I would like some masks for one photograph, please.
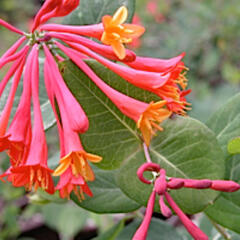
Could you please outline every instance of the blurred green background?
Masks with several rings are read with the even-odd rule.
[[[146,32],[134,49],[139,55],[163,58],[173,57],[184,51],[186,55],[184,62],[190,70],[187,76],[189,80],[189,87],[193,89],[188,99],[192,104],[192,111],[188,114],[202,121],[206,121],[210,114],[225,102],[233,95],[239,91],[240,75],[240,7],[239,0],[220,0],[216,1],[204,0],[195,1],[189,0],[137,0],[137,14],[141,22],[146,28]],[[40,204],[29,204],[29,198],[25,196],[23,189],[16,189],[7,184],[0,183],[0,240],[11,240],[15,239],[28,240],[34,239],[41,240],[45,239],[50,240],[91,239],[99,233],[105,230],[123,216],[102,216],[90,213],[77,207],[72,203],[61,205],[53,203],[47,204],[47,197],[42,193],[30,197],[31,201]],[[32,18],[40,6],[42,0],[0,0],[0,18],[1,18],[26,31],[31,23]],[[17,36],[0,26],[0,55],[15,41]],[[55,137],[55,130],[51,129],[50,135],[50,148],[56,148]],[[1,168],[6,168],[3,160]],[[5,72],[0,72],[1,79]]]

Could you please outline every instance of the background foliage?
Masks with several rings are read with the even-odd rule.
[[[159,162],[167,168],[171,175],[180,176],[219,178],[223,177],[239,181],[239,155],[231,156],[227,150],[228,140],[240,136],[239,111],[239,94],[227,103],[228,98],[239,91],[240,71],[239,61],[240,39],[240,6],[237,0],[224,1],[158,0],[156,14],[149,11],[149,0],[137,0],[136,11],[147,30],[141,41],[140,47],[134,50],[140,55],[165,58],[173,57],[184,51],[186,52],[185,64],[190,68],[188,75],[190,86],[193,90],[189,100],[193,109],[188,115],[207,123],[208,128],[193,118],[168,120],[165,124],[165,131],[154,140],[151,150],[153,161]],[[99,213],[117,213],[134,211],[146,203],[150,189],[138,182],[135,176],[136,169],[144,159],[138,136],[131,133],[136,130],[132,121],[123,117],[94,86],[90,86],[91,92],[86,88],[90,81],[73,64],[67,62],[60,66],[66,68],[64,77],[70,88],[83,105],[90,118],[90,123],[96,123],[83,138],[86,150],[104,155],[105,159],[100,165],[101,169],[95,169],[97,182],[90,185],[95,197],[80,203],[77,199],[73,199],[81,208],[71,202],[67,203],[56,196],[49,196],[42,192],[25,197],[23,189],[14,189],[7,184],[0,183],[0,240],[20,239],[24,240],[39,239],[94,239],[129,239],[139,224],[139,220],[133,220],[139,212],[128,215],[97,215],[83,209]],[[135,1],[119,0],[112,4],[113,1],[81,0],[81,7],[63,21],[67,23],[76,24],[94,23],[99,21],[102,15],[111,13],[123,3],[128,5],[130,12],[129,20],[134,13]],[[207,216],[227,228],[239,233],[240,220],[239,203],[239,193],[221,194],[217,201],[206,210]],[[0,17],[23,29],[27,29],[35,12],[39,9],[41,1],[15,0],[0,0]],[[208,193],[190,190],[173,194],[176,200],[184,210],[191,214],[202,210],[218,196],[212,191]],[[130,92],[135,97],[146,100],[149,96],[127,84],[117,76],[95,62],[88,62],[89,66],[100,76],[118,90]],[[185,239],[189,236],[180,228],[173,228],[157,213],[152,221],[149,235],[151,240],[160,239],[158,232],[162,229],[162,239]],[[51,161],[51,167],[55,166],[58,159],[55,127],[48,131]],[[15,41],[15,36],[0,27],[0,54]],[[212,238],[218,234],[206,217],[199,216],[198,221],[203,230]],[[98,99],[91,98],[91,104],[83,99],[93,92]],[[94,115],[93,104],[101,114],[101,118]],[[233,239],[239,239],[239,234],[228,231]],[[119,147],[118,151],[111,145],[108,150],[104,149],[111,143]],[[6,169],[6,161],[2,160],[1,165],[2,169]],[[195,164],[187,162],[192,159],[196,159]],[[174,156],[181,156],[180,161]],[[96,8],[95,2],[101,6]],[[176,218],[174,225],[178,225]],[[220,105],[221,109],[215,112]],[[206,165],[201,164],[205,161]]]

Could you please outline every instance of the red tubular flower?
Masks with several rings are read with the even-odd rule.
[[[102,158],[96,155],[90,154],[85,152],[82,146],[77,131],[85,132],[88,127],[88,120],[84,112],[76,101],[77,100],[73,99],[68,102],[74,104],[74,100],[78,105],[72,105],[73,110],[69,113],[69,108],[71,108],[71,104],[69,106],[64,102],[67,101],[67,97],[73,97],[68,89],[66,87],[54,61],[54,60],[46,46],[44,44],[44,49],[46,57],[44,68],[45,77],[51,82],[45,85],[47,85],[48,94],[52,103],[54,97],[57,101],[60,112],[61,118],[61,126],[58,127],[62,129],[60,133],[61,143],[61,155],[60,166],[54,171],[54,176],[59,176],[63,174],[70,167],[72,171],[72,175],[76,178],[80,178],[78,177],[81,176],[87,181],[94,181],[94,174],[92,170],[87,161],[88,160],[92,162],[98,162],[102,160]],[[76,114],[78,118],[76,118],[77,123],[72,120],[73,114]],[[69,91],[69,93],[65,92],[63,93],[65,87],[65,91]]]
[[[11,165],[14,167],[18,166],[24,163],[28,154],[29,149],[31,140],[31,58],[28,58],[27,61],[24,75],[23,88],[23,92],[17,109],[15,115],[9,128],[7,132],[8,138],[8,143],[9,147],[8,154],[10,157]]]
[[[26,56],[29,49],[29,46],[26,46],[24,47],[18,52],[12,55],[8,56],[4,58],[1,58],[0,63],[0,69],[5,65],[10,62],[14,61],[22,57],[22,56]]]
[[[143,89],[153,92],[157,91],[158,88],[162,87],[169,78],[171,74],[163,75],[159,73],[157,73],[144,71],[132,69],[128,67],[114,63],[113,62],[108,60],[93,52],[87,48],[81,45],[67,42],[69,46],[73,47],[77,50],[95,59],[126,80],[132,84]]]
[[[78,7],[80,0],[46,0],[43,5],[39,12],[37,14],[34,20],[34,22],[32,28],[32,32],[34,32],[39,26],[47,21],[51,18],[56,17],[60,17],[68,15],[71,12],[77,7]]]
[[[80,201],[84,200],[85,198],[83,193],[87,194],[88,196],[92,197],[93,195],[87,184],[84,180],[82,176],[80,175],[77,177],[75,177],[72,173],[71,168],[68,168],[60,177],[58,184],[55,189],[58,190],[59,190],[60,196],[62,198],[68,198],[69,200],[71,192],[73,191]]]
[[[38,91],[39,77],[38,54],[37,45],[34,45],[30,55],[29,56],[30,61],[32,61],[32,66],[31,83],[33,104],[34,118],[34,123],[31,143],[29,152],[25,163],[17,167],[11,169],[11,174],[10,178],[12,181],[14,186],[25,186],[26,190],[31,190],[33,186],[35,190],[40,187],[52,195],[54,192],[54,186],[53,181],[51,176],[52,170],[48,168],[47,163],[47,147],[43,125],[39,100],[39,89]]]
[[[63,174],[69,168],[71,168],[72,173],[77,179],[80,175],[81,176],[83,177],[85,181],[93,181],[95,177],[93,172],[89,164],[88,165],[88,161],[96,163],[101,161],[102,159],[101,157],[85,152],[81,144],[78,134],[71,129],[68,122],[69,122],[69,118],[66,113],[64,108],[59,105],[60,109],[62,124],[63,131],[63,135],[64,151],[61,152],[65,154],[61,158],[59,167],[54,171],[53,175],[55,176],[59,176]]]
[[[15,42],[1,57],[0,60],[0,62],[4,59],[14,54],[17,50],[22,44],[26,39],[26,37],[24,36],[22,37]]]
[[[121,112],[133,120],[137,123],[137,127],[141,130],[145,142],[149,146],[152,135],[156,133],[153,132],[153,127],[161,131],[163,129],[156,123],[160,123],[170,116],[172,114],[168,110],[163,108],[166,102],[165,101],[161,101],[154,103],[153,102],[149,104],[140,101],[127,96],[117,91],[106,84],[91,70],[85,62],[79,57],[77,52],[68,48],[57,42],[54,43],[68,56],[81,68],[106,95],[119,109]]]
[[[20,62],[20,66],[18,66],[18,68],[15,74],[11,88],[7,101],[7,102],[1,114],[0,119],[0,137],[2,137],[5,135],[12,108],[15,96],[16,91],[20,80],[24,65],[25,61],[25,55],[23,55]]]
[[[164,195],[161,195],[159,199],[159,202],[160,210],[163,216],[166,216],[164,217],[168,218],[172,216],[172,212],[169,207],[165,204],[164,199]]]
[[[104,30],[102,23],[98,24],[96,24],[85,26],[74,26],[70,25],[52,24],[46,24],[41,26],[40,29],[42,31],[51,31],[65,33],[70,33],[84,36],[96,38],[100,40]]]
[[[129,66],[135,69],[140,70],[146,71],[157,72],[165,73],[170,71],[176,67],[181,61],[185,55],[185,53],[183,53],[175,57],[174,57],[170,59],[160,59],[144,57],[136,57],[135,61],[126,63]]]
[[[212,184],[212,181],[207,179],[198,180],[196,179],[185,179],[183,180],[184,182],[184,187],[188,188],[203,189],[210,188]]]
[[[78,43],[86,47],[107,58],[112,60],[121,61],[115,54],[110,46],[103,45],[86,38],[72,34],[66,33],[57,33],[51,32],[47,34],[51,37],[60,39],[64,41],[69,41],[74,43]],[[126,51],[126,55],[124,59],[122,61],[126,62],[130,62],[135,60],[136,59],[136,55],[133,51],[127,50]]]
[[[172,198],[169,193],[165,192],[165,194],[164,195],[167,201],[174,211],[178,216],[187,230],[192,236],[195,240],[208,240],[208,236],[197,227],[182,211],[177,205]]]
[[[16,34],[24,35],[24,32],[16,28],[8,23],[1,19],[0,20],[0,25],[1,25],[13,32],[18,33]]]
[[[145,215],[143,220],[140,226],[134,235],[132,239],[133,240],[145,240],[147,236],[148,229],[150,224],[153,211],[154,207],[155,200],[156,196],[156,192],[154,190],[151,194],[149,199],[148,202]]]
[[[64,82],[64,81],[60,73],[57,65],[53,57],[47,47],[44,44],[44,50],[46,57],[46,61],[49,66],[50,73],[53,77],[53,79],[57,79],[57,81],[55,80],[53,84],[55,91],[56,98],[59,105],[63,105],[68,116],[72,116],[70,117],[69,118],[69,123],[74,131],[82,133],[86,131],[87,130],[89,126],[89,122],[87,117],[80,105],[74,97]]]

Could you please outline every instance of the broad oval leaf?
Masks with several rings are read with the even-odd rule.
[[[176,117],[176,118],[165,121],[163,125],[164,131],[160,133],[154,139],[150,147],[150,154],[153,162],[159,163],[167,172],[167,176],[174,177],[202,179],[206,178],[211,179],[222,179],[224,176],[225,164],[222,156],[222,152],[212,131],[203,124],[196,120],[188,117]],[[139,203],[146,206],[150,194],[152,190],[152,186],[140,182],[136,174],[137,170],[141,164],[145,162],[143,151],[140,148],[139,151],[132,155],[120,170],[118,177],[118,184],[127,195]],[[177,203],[181,207],[184,212],[191,214],[202,211],[215,200],[219,193],[211,190],[203,190],[184,189],[180,190],[172,190],[171,194]],[[155,210],[159,212],[159,206],[156,200]]]
[[[64,24],[81,25],[85,25],[99,23],[104,15],[112,15],[119,7],[125,5],[128,9],[128,21],[130,22],[133,16],[135,9],[135,0],[85,0],[81,0],[80,3],[79,7],[69,15],[68,16],[64,18]]]
[[[95,167],[94,170],[96,178],[94,182],[89,182],[88,184],[90,188],[93,193],[93,197],[86,196],[86,200],[79,202],[78,198],[73,194],[71,198],[78,205],[90,211],[98,213],[117,213],[130,212],[140,208],[140,204],[137,203],[133,200],[127,197],[116,184],[115,177],[118,171],[117,170],[109,171],[100,170]]]

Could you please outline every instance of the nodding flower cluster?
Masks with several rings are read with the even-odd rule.
[[[57,24],[44,24],[49,18],[67,15],[79,5],[79,0],[46,0],[34,19],[30,33],[25,33],[4,21],[0,19],[0,24],[21,36],[0,59],[0,69],[7,64],[11,64],[9,70],[0,83],[0,97],[8,82],[12,79],[10,92],[6,103],[0,117],[0,151],[6,151],[10,159],[10,168],[0,176],[6,179],[17,187],[23,186],[28,190],[41,188],[51,194],[59,190],[61,198],[68,197],[73,191],[81,201],[84,197],[83,193],[93,196],[86,182],[94,180],[94,174],[88,162],[97,163],[103,159],[99,156],[88,153],[84,150],[78,135],[87,131],[89,126],[88,118],[80,105],[67,87],[58,69],[58,62],[64,60],[53,50],[57,48],[61,51],[78,66],[117,107],[125,115],[135,121],[142,134],[144,142],[148,145],[156,130],[164,130],[158,125],[173,113],[184,115],[189,108],[185,97],[190,91],[186,90],[187,82],[184,74],[187,69],[182,61],[185,53],[170,59],[155,59],[143,57],[137,57],[135,53],[124,48],[124,44],[129,43],[143,34],[145,29],[141,25],[125,24],[128,14],[126,7],[120,7],[113,16],[103,16],[102,23],[85,26],[73,26]],[[40,50],[45,54],[44,71],[44,78],[46,90],[57,122],[60,142],[60,163],[55,172],[49,168],[47,162],[47,147],[39,99],[39,54]],[[117,91],[109,86],[97,76],[93,70],[84,62],[84,58],[93,58],[135,86],[159,95],[159,101],[147,103],[137,100]],[[21,98],[12,121],[10,118],[17,88],[23,74],[23,88]],[[55,188],[52,176],[60,176],[60,180]],[[31,107],[33,107],[33,122],[31,118]],[[89,39],[94,38],[101,41],[101,43]]]
[[[169,195],[169,190],[174,189],[186,188],[203,189],[208,189],[208,188],[219,191],[228,192],[234,192],[240,190],[240,186],[237,182],[222,180],[216,180],[202,179],[200,180],[194,179],[172,178],[174,177],[167,178],[165,169],[161,168],[158,164],[149,162],[143,164],[137,171],[138,178],[145,184],[153,184],[153,190],[149,198],[146,211],[145,216],[140,226],[134,236],[132,240],[145,240],[147,236],[147,233],[151,219],[154,208],[155,200],[157,194],[159,197],[159,204],[162,215],[168,218],[172,215],[170,208],[166,205],[165,200],[180,219],[187,230],[195,240],[208,240],[208,236],[197,227],[182,211],[174,201],[170,194]],[[155,173],[157,177],[153,182],[146,179],[143,175],[145,171],[150,171]]]

